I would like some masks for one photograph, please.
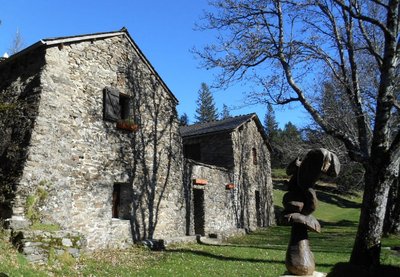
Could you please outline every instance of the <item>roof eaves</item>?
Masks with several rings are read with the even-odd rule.
[[[255,116],[256,118],[256,114],[254,113],[249,114],[249,117],[245,120],[243,120],[243,122],[237,125],[234,129],[238,129],[246,123],[254,119]]]
[[[182,138],[188,138],[199,137],[203,137],[211,135],[221,134],[226,133],[230,133],[235,129],[233,128],[229,129],[214,131],[198,134],[182,135],[181,134]]]
[[[254,120],[258,129],[261,135],[269,150],[272,151],[272,148],[267,136],[265,133],[264,129],[256,113],[251,113],[253,114],[248,114],[251,116],[247,119],[249,120],[244,121],[239,125],[234,129],[236,129],[240,128],[242,126],[246,123],[252,120]]]
[[[264,128],[259,119],[257,115],[255,114],[254,113],[255,117],[251,117],[254,119],[260,133],[270,152],[272,151],[272,147],[264,130]]]
[[[117,31],[115,32],[99,33],[84,35],[74,36],[55,38],[51,38],[43,39],[42,42],[46,45],[50,46],[59,44],[75,42],[87,40],[90,40],[101,39],[116,36],[122,35],[126,32],[122,31]]]
[[[43,45],[50,46],[61,44],[90,40],[102,39],[117,36],[124,35],[128,40],[131,45],[137,52],[141,58],[154,74],[160,81],[165,90],[169,93],[177,105],[179,101],[162,79],[155,69],[148,60],[138,46],[134,41],[125,27],[118,31],[98,33],[83,35],[62,37],[56,38],[51,38],[43,39],[19,52],[5,60],[0,63],[4,64],[10,61],[15,59],[15,58],[36,48]]]
[[[172,97],[178,105],[179,101],[162,79],[157,72],[150,62],[145,56],[138,46],[134,41],[126,28],[122,28],[121,34],[122,33],[124,33],[128,39],[128,40],[135,49],[140,55],[142,59],[149,67],[160,81],[163,86]]]
[[[20,56],[21,56],[26,53],[32,51],[37,48],[44,45],[44,42],[41,40],[37,42],[22,50],[13,55],[12,55],[8,58],[5,59],[1,61],[0,66],[1,66],[10,62],[14,60]]]

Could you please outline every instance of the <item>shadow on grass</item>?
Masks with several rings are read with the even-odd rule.
[[[317,190],[335,194],[340,195],[353,196],[357,196],[357,193],[356,193],[352,191],[342,191],[336,188],[338,187],[334,186],[328,186],[317,184],[315,184],[314,188]]]
[[[342,197],[341,195],[350,196],[354,196],[358,195],[352,192],[347,192],[343,193],[334,187],[326,186],[315,184],[314,188],[317,192],[317,197],[318,199],[327,203],[333,204],[343,208],[360,208],[361,204],[354,201],[348,200]],[[280,190],[284,192],[288,191],[288,181],[274,181],[273,186],[275,190]]]
[[[201,256],[222,261],[240,262],[261,263],[281,264],[285,264],[285,263],[284,256],[282,260],[270,260],[266,259],[246,258],[242,258],[229,256],[219,255],[204,251],[197,250],[181,249],[174,249],[170,250],[166,250],[166,252],[170,253],[189,254]],[[318,266],[332,267],[334,265],[332,264],[324,264],[318,263]]]
[[[259,246],[244,244],[226,244],[218,245],[203,243],[201,244],[207,246],[220,247],[241,248],[246,248],[262,250],[276,250],[286,252],[287,248],[287,244],[277,245],[271,245]],[[351,253],[351,248],[338,246],[336,247],[329,246],[329,247],[320,246],[316,246],[312,245],[312,240],[311,243],[311,248],[312,252],[316,253],[341,254],[347,254]],[[333,264],[329,265],[332,266]],[[289,241],[288,239],[287,242]]]
[[[274,189],[278,189],[283,191],[287,191],[288,189],[287,181],[283,181],[279,180],[281,181],[273,181],[273,187]]]
[[[328,193],[321,191],[317,191],[317,198],[321,201],[331,204],[335,205],[341,208],[361,208],[361,204],[354,201],[351,201],[344,198],[340,196]]]
[[[181,249],[174,249],[170,250],[165,251],[171,253],[191,254],[200,256],[214,259],[224,261],[234,261],[241,262],[262,263],[275,263],[284,264],[285,262],[284,260],[280,261],[281,260],[269,260],[265,259],[247,258],[243,258],[227,256],[214,254],[209,252],[197,250]]]
[[[329,226],[336,227],[356,227],[358,226],[358,222],[354,221],[346,220],[342,220],[335,222],[331,222],[320,220],[319,221],[319,222],[322,228],[323,227]]]
[[[326,277],[352,277],[356,276],[371,277],[396,277],[400,276],[400,267],[386,265],[382,265],[377,267],[372,267],[372,268],[354,265],[347,263],[339,263],[334,266],[332,270]]]

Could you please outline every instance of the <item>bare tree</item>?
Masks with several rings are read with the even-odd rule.
[[[380,251],[380,243],[388,193],[396,172],[400,153],[400,128],[391,126],[392,119],[397,114],[393,111],[399,107],[395,93],[395,76],[398,65],[400,48],[399,39],[399,0],[301,0],[297,1],[285,0],[216,0],[211,3],[215,8],[213,12],[205,13],[205,24],[199,28],[217,30],[219,34],[217,43],[196,52],[202,59],[206,68],[221,68],[221,74],[217,77],[219,85],[226,86],[236,81],[255,81],[263,87],[263,94],[256,94],[262,100],[268,99],[280,104],[299,102],[325,132],[343,142],[351,159],[360,163],[365,169],[365,187],[359,225],[350,261],[354,264],[369,265],[379,265]],[[335,79],[335,83],[340,84],[345,91],[346,101],[354,116],[355,132],[334,124],[320,110],[318,101],[321,81],[328,77]],[[363,61],[367,58],[373,62],[371,69],[376,75],[376,83],[374,87],[360,78],[360,72],[367,69],[363,67]]]
[[[19,51],[23,49],[23,39],[19,30],[17,29],[16,33],[10,48],[9,51],[11,56],[12,55],[18,53]]]

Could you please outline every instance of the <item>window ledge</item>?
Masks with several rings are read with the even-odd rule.
[[[140,127],[136,124],[131,122],[122,121],[118,121],[116,125],[116,128],[121,130],[125,130],[131,132],[137,131],[139,128]]]

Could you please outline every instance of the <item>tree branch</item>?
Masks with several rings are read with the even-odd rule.
[[[374,46],[368,34],[365,29],[365,27],[362,20],[359,19],[358,21],[361,32],[368,46],[366,49],[367,49],[370,54],[374,57],[377,63],[379,68],[382,66],[383,59],[382,58],[379,54],[377,50]]]
[[[281,64],[285,74],[287,81],[289,85],[295,92],[298,96],[298,100],[303,106],[310,114],[317,123],[323,128],[325,132],[341,140],[346,146],[352,159],[359,161],[364,163],[367,158],[364,152],[360,150],[359,145],[355,142],[347,135],[342,131],[335,128],[331,128],[328,123],[322,117],[317,110],[313,108],[313,107],[306,98],[301,88],[297,84],[294,79],[292,74],[292,70],[290,65],[287,61],[283,50],[284,40],[284,23],[282,11],[281,6],[279,0],[276,4],[277,14],[278,12],[279,38],[279,49],[278,58]]]
[[[389,6],[385,4],[380,1],[376,0],[369,0],[377,4],[378,5],[379,5],[387,9],[389,9]]]
[[[344,2],[343,0],[333,0],[334,2],[340,6],[349,13],[350,16],[356,19],[359,19],[370,23],[378,27],[385,33],[388,35],[392,36],[393,35],[390,31],[386,26],[385,24],[374,18],[357,13],[354,12],[351,6],[347,6]]]
[[[348,57],[350,68],[352,89],[348,91],[349,95],[353,101],[354,112],[356,116],[357,128],[359,132],[358,136],[361,150],[365,152],[367,156],[369,151],[368,143],[370,135],[367,120],[362,107],[362,103],[359,79],[356,58],[355,56],[353,26],[352,18],[348,18],[343,10],[343,18],[347,27],[346,29],[347,41],[347,47]]]

